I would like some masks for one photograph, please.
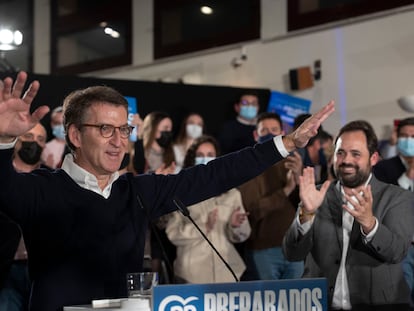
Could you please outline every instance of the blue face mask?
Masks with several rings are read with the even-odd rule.
[[[206,164],[212,160],[216,159],[214,158],[216,157],[195,157],[195,165],[202,164]]]
[[[64,140],[63,139],[65,138],[65,134],[64,127],[63,125],[56,125],[58,126],[53,126],[52,129],[52,133],[56,138]]]
[[[408,157],[413,157],[414,155],[414,138],[410,137],[407,138],[403,137],[402,138],[398,138],[397,147],[401,155]]]
[[[257,115],[257,107],[249,105],[245,105],[247,106],[241,106],[240,111],[240,116],[245,119],[250,120],[254,119]]]
[[[270,133],[268,134],[263,136],[259,136],[258,141],[260,143],[262,143],[273,138],[274,137],[276,136]]]

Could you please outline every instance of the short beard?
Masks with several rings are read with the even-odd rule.
[[[363,185],[368,179],[371,172],[369,171],[366,173],[367,172],[361,171],[358,167],[355,174],[351,176],[346,174],[343,174],[339,168],[336,172],[336,174],[342,185],[348,188],[356,188],[359,186]]]

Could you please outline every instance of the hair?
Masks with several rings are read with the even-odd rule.
[[[281,130],[282,128],[283,130],[283,124],[280,115],[276,113],[272,112],[264,112],[260,114],[259,115],[257,118],[256,124],[256,128],[258,124],[264,120],[269,119],[273,119],[279,122]]]
[[[86,88],[73,91],[64,99],[63,108],[64,115],[63,117],[64,121],[65,135],[66,141],[71,151],[76,150],[75,146],[71,143],[67,134],[70,127],[73,123],[79,130],[86,119],[87,119],[90,107],[96,104],[101,103],[124,107],[127,112],[128,110],[128,104],[124,96],[114,89],[106,86],[93,86]]]
[[[237,104],[239,104],[243,96],[253,96],[257,97],[257,103],[259,106],[260,108],[260,101],[259,92],[252,90],[248,91],[244,90],[243,92],[240,92],[235,102]]]
[[[147,114],[143,121],[142,128],[142,136],[144,151],[149,150],[152,144],[156,139],[156,134],[159,123],[163,120],[167,118],[171,119],[168,113],[161,111],[154,111],[148,114]],[[169,165],[174,159],[174,154],[173,149],[171,144],[168,148],[164,148],[163,158],[164,164]]]
[[[297,129],[307,118],[311,117],[311,114],[305,113],[304,114],[300,114],[296,116],[294,120],[293,129]]]
[[[195,115],[200,116],[201,119],[203,119],[203,124],[202,128],[204,133],[205,129],[204,119],[199,113],[195,112],[191,112],[184,117],[181,123],[179,131],[175,141],[176,144],[183,144],[187,138],[186,127],[188,120],[190,117]]]
[[[203,135],[198,138],[194,140],[193,144],[191,145],[187,151],[183,164],[183,168],[186,168],[191,167],[195,165],[195,162],[196,152],[200,145],[204,144],[205,143],[211,143],[214,147],[216,151],[217,158],[220,154],[220,150],[219,145],[217,141],[214,137],[207,135]]]
[[[52,116],[58,113],[63,113],[63,106],[59,106],[55,108],[54,108],[51,113],[51,117]]]
[[[413,126],[414,126],[414,117],[409,117],[411,118],[407,118],[400,120],[400,121],[397,126],[397,136],[400,136],[400,132],[401,128],[408,125]]]
[[[364,120],[358,120],[354,121],[351,121],[341,128],[335,140],[335,145],[342,134],[349,132],[352,132],[361,131],[365,134],[367,142],[367,147],[369,151],[370,156],[371,155],[378,151],[378,140],[374,130],[370,123]]]

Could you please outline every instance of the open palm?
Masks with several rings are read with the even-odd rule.
[[[306,212],[311,213],[315,212],[322,203],[330,183],[329,181],[325,181],[321,188],[319,189],[316,188],[315,182],[314,167],[307,167],[303,169],[302,176],[299,177],[299,190],[300,198],[302,202],[302,205]]]
[[[5,78],[0,84],[0,136],[4,138],[9,138],[21,135],[33,127],[50,109],[46,106],[42,106],[38,108],[32,113],[30,111],[31,104],[39,89],[39,82],[35,81],[31,83],[26,92],[23,95],[23,89],[27,79],[27,74],[24,72],[20,72],[17,77],[13,86],[13,80],[9,77]]]

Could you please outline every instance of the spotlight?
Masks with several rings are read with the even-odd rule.
[[[22,44],[23,40],[23,34],[18,30],[14,31],[10,29],[4,28],[0,30],[0,51],[7,51],[16,49]]]

